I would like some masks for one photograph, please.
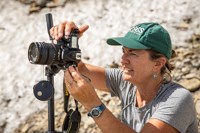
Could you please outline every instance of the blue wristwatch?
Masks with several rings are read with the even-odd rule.
[[[106,108],[104,104],[100,104],[102,105],[92,108],[92,110],[88,113],[88,117],[89,116],[93,118],[96,118],[100,116],[105,109]]]

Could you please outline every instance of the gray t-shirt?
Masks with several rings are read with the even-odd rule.
[[[192,96],[190,92],[178,84],[171,82],[164,84],[162,84],[155,98],[149,103],[143,107],[139,108],[135,106],[136,100],[135,94],[136,90],[135,86],[131,83],[123,80],[122,75],[122,71],[119,69],[114,69],[106,68],[106,82],[107,86],[110,90],[112,95],[117,97],[121,100],[122,110],[122,119],[123,123],[127,124],[137,132],[140,132],[146,122],[151,118],[158,119],[172,126],[182,133],[198,133],[196,113]]]

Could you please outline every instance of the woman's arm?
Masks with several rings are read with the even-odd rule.
[[[92,84],[93,84],[94,88],[98,89],[99,90],[109,92],[109,90],[106,86],[105,72],[105,68],[100,67],[88,64],[81,62],[78,65],[78,71],[83,75],[90,79]]]

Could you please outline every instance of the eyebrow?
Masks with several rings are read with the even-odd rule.
[[[122,50],[125,51],[125,48],[129,50],[126,51],[130,52],[134,52],[137,51],[137,50],[124,47],[122,47]]]

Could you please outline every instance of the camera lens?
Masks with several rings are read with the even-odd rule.
[[[28,57],[29,61],[33,64],[40,64],[45,65],[56,64],[54,63],[58,62],[58,54],[59,50],[58,46],[54,45],[54,47],[52,44],[41,42],[34,42],[30,44],[28,51]]]
[[[31,63],[38,63],[39,59],[39,48],[37,44],[31,43],[30,47],[29,45],[28,54],[28,58]]]

